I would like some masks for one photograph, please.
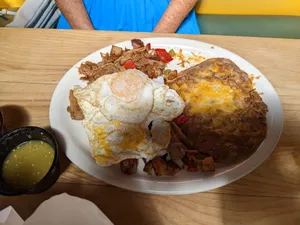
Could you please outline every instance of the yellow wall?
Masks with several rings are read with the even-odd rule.
[[[296,16],[300,16],[300,0],[200,0],[196,7],[196,12],[200,14],[224,14],[247,15],[281,15]]]
[[[0,8],[19,8],[25,1],[26,0],[0,0]],[[30,0],[33,1],[35,0]]]
[[[196,12],[199,14],[224,14],[245,15],[279,15],[300,16],[300,0],[200,0],[196,7]],[[0,0],[0,8],[16,8],[20,7],[25,0]]]

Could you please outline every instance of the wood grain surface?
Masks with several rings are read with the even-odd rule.
[[[15,197],[0,197],[0,210],[11,204],[24,219],[30,215],[42,201],[56,194],[66,192],[92,201],[117,225],[169,224],[176,225],[208,224],[212,225],[227,224],[239,225],[266,224],[274,225],[285,224],[300,224],[300,40],[253,38],[244,37],[175,35],[168,34],[167,36],[183,37],[207,42],[220,46],[236,53],[255,65],[271,82],[280,96],[284,111],[284,127],[281,139],[276,149],[264,163],[247,176],[229,185],[208,192],[196,194],[179,196],[158,196],[131,192],[110,186],[86,174],[68,161],[67,157],[62,157],[62,174],[59,180],[50,190],[38,195],[27,195]],[[35,29],[0,29],[0,107],[4,112],[5,122],[9,129],[27,125],[34,125],[49,128],[49,105],[53,91],[61,78],[71,66],[87,55],[105,46],[134,38],[165,36],[164,34],[85,31],[40,30]]]

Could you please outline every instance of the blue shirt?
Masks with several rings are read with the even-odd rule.
[[[95,29],[100,30],[128,31],[145,32],[152,32],[167,8],[169,4],[170,0],[99,0],[84,0],[84,3],[89,16]],[[176,33],[187,34],[200,34],[200,30],[197,21],[195,12],[193,9],[182,23]],[[57,28],[62,29],[71,29],[71,27],[64,16],[61,14]]]

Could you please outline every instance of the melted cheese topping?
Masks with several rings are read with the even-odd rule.
[[[188,111],[190,115],[194,115],[202,113],[208,113],[218,111],[220,110],[226,112],[232,112],[238,108],[238,105],[235,104],[234,101],[236,95],[240,94],[240,90],[234,90],[229,86],[221,82],[220,80],[214,79],[210,81],[204,79],[200,79],[197,83],[194,83],[192,89],[185,83],[180,86],[176,85],[174,87],[179,94],[190,106]]]

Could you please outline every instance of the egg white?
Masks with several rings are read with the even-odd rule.
[[[83,125],[86,131],[90,144],[91,150],[91,154],[99,165],[104,166],[109,166],[129,158],[153,158],[160,151],[168,146],[171,138],[169,121],[173,119],[182,113],[184,106],[184,102],[175,91],[171,90],[165,85],[150,79],[143,72],[136,70],[128,70],[123,72],[103,76],[97,79],[96,81],[84,88],[77,86],[74,87],[74,95],[84,115]],[[148,128],[151,122],[151,129]]]
[[[151,118],[159,118],[166,121],[171,121],[182,113],[185,106],[184,102],[181,98],[176,92],[165,85],[162,86],[155,89],[153,94],[154,96],[154,101],[153,106],[151,112],[149,116]]]

